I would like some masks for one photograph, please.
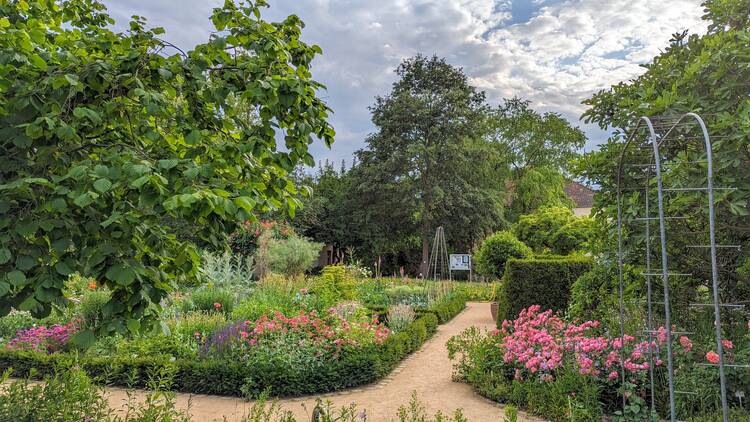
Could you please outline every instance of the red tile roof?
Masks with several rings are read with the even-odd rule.
[[[564,187],[564,191],[573,201],[575,205],[575,208],[591,208],[593,205],[594,190],[578,182],[570,181]]]

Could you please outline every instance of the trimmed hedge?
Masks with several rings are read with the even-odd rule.
[[[374,345],[342,354],[339,359],[320,367],[289,368],[282,356],[260,362],[242,362],[214,359],[201,359],[193,360],[179,359],[172,361],[163,356],[134,358],[122,356],[104,357],[80,357],[76,363],[99,383],[140,388],[146,387],[150,377],[158,373],[160,368],[170,366],[177,367],[172,383],[172,390],[191,393],[239,396],[243,395],[256,396],[267,390],[274,396],[293,396],[328,392],[365,384],[386,376],[406,355],[415,351],[430,337],[435,333],[439,318],[431,312],[420,316],[403,331],[390,336],[382,346]],[[51,354],[23,351],[0,350],[0,370],[12,368],[15,376],[28,376],[33,368],[37,377],[53,373],[56,367],[71,365],[74,357],[67,354]]]
[[[498,326],[503,320],[516,318],[520,311],[532,305],[539,304],[543,310],[563,311],[567,309],[570,298],[572,284],[583,274],[592,268],[592,258],[583,256],[571,256],[557,259],[512,259],[508,261],[498,295],[499,308],[498,313]]]
[[[444,324],[452,319],[466,307],[466,297],[461,293],[452,295],[448,300],[428,309],[414,309],[415,313],[419,316],[430,314],[434,315],[437,319],[439,324]],[[384,322],[384,317],[387,313],[389,307],[383,306],[371,306],[367,308],[372,312],[372,314],[381,316],[381,322]]]

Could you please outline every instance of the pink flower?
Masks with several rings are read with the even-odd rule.
[[[614,380],[618,378],[618,376],[619,376],[617,371],[611,371],[608,376],[609,381],[610,380]]]
[[[243,339],[248,337],[250,335],[246,332],[241,330],[240,335]]]
[[[720,359],[719,355],[715,352],[713,351],[709,351],[706,355],[706,360],[713,364],[718,364],[720,360]]]
[[[222,305],[222,304],[217,302],[213,304],[213,307],[217,310],[221,309]]]
[[[683,350],[687,353],[689,353],[692,349],[693,345],[690,339],[684,335],[679,338],[679,342],[683,348]]]
[[[721,341],[724,348],[728,349],[732,349],[733,348],[733,344],[732,341],[725,339]]]

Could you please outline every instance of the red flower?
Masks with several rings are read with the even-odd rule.
[[[719,355],[715,352],[713,351],[709,351],[706,355],[706,360],[713,364],[718,364],[720,359]]]
[[[214,303],[213,305],[216,310],[219,310],[222,306],[222,304],[217,302],[218,303]]]
[[[93,282],[88,283],[88,288],[92,290],[95,290],[97,287],[97,283],[95,281],[91,281]]]

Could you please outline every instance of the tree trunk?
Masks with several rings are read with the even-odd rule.
[[[422,228],[422,256],[420,266],[420,272],[424,278],[428,278],[429,274],[429,228],[425,222]]]

